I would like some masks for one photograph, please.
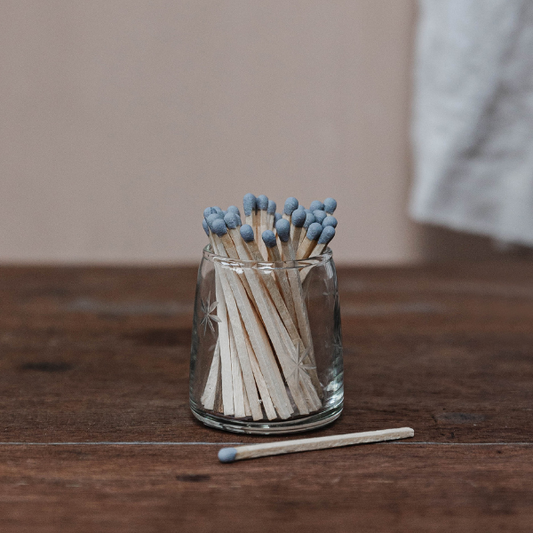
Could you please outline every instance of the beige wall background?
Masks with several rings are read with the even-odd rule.
[[[330,196],[337,197],[339,226],[333,249],[338,263],[394,263],[421,260],[428,249],[418,228],[408,220],[406,210],[409,175],[409,93],[415,13],[415,0],[103,0],[3,0],[0,28],[0,262],[198,262],[206,239],[200,224],[205,206],[241,204],[244,193],[265,194],[282,206],[286,196],[296,196],[303,204]]]

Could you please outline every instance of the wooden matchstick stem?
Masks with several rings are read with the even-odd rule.
[[[205,409],[209,410],[213,410],[215,402],[217,383],[219,377],[220,357],[220,340],[218,337],[210,368],[202,396],[201,397],[201,402]]]
[[[316,240],[313,241],[305,237],[301,244],[299,246],[296,252],[296,260],[305,259],[310,256],[311,252],[317,244]]]
[[[287,272],[296,314],[299,329],[301,337],[308,352],[305,361],[306,365],[310,367],[309,374],[316,390],[320,397],[323,395],[322,388],[317,374],[312,337],[307,310],[305,305],[302,286],[298,271],[294,268],[289,268]],[[289,243],[281,241],[282,249],[284,255],[294,261],[294,253]]]
[[[302,227],[297,227],[291,224],[290,239],[290,240],[293,250],[297,250],[299,246],[301,233],[302,233]]]
[[[230,350],[232,366],[232,374],[233,390],[234,394],[233,398],[234,402],[234,414],[236,418],[243,418],[246,416],[244,404],[244,391],[240,364],[232,328],[229,328],[230,346]]]
[[[249,339],[247,335],[245,335],[245,340],[252,369],[262,402],[263,408],[268,419],[271,420],[278,418],[266,383],[262,374],[255,354]]]
[[[276,269],[275,271],[275,275],[282,292],[284,300],[294,323],[297,321],[295,309],[291,291],[289,283],[288,284],[287,274],[284,270]],[[269,257],[272,262],[283,262],[278,248],[279,247],[275,246],[268,249]]]
[[[402,428],[363,432],[341,435],[284,441],[242,446],[226,449],[224,451],[231,451],[232,460],[226,461],[228,462],[274,455],[309,451],[354,445],[389,441],[414,437],[414,429],[407,427]]]
[[[231,353],[227,313],[224,295],[221,283],[221,279],[225,276],[215,265],[216,285],[216,296],[218,303],[217,310],[217,314],[220,319],[218,326],[218,336],[220,340],[221,371],[222,385],[222,393],[223,413],[229,416],[235,414],[234,403],[234,396],[232,372]]]

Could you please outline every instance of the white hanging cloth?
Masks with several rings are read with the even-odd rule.
[[[420,0],[419,24],[417,40],[413,128],[415,175],[410,210],[416,220],[494,237],[499,240],[533,246],[533,0]]]

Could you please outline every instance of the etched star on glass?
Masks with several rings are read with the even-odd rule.
[[[211,302],[211,293],[209,293],[207,300],[201,300],[201,310],[203,314],[200,324],[204,326],[204,336],[208,326],[214,335],[215,333],[214,322],[220,323],[222,321],[217,315],[213,314],[218,305],[218,301]]]
[[[296,347],[297,351],[297,360],[292,360],[293,368],[288,378],[292,378],[298,382],[302,379],[309,378],[308,372],[317,368],[314,366],[306,363],[305,365],[305,361],[308,357],[309,353],[309,348],[306,349],[302,343],[299,340]]]

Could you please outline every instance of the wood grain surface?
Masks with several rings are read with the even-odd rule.
[[[473,532],[499,531],[531,532],[533,524],[533,265],[525,261],[419,267],[339,269],[345,364],[346,402],[342,418],[327,428],[307,435],[318,436],[408,426],[416,430],[413,440],[265,458],[221,465],[216,457],[221,444],[263,442],[270,439],[236,435],[205,428],[191,416],[188,405],[188,366],[196,270],[183,268],[0,267],[0,532],[244,531]]]

